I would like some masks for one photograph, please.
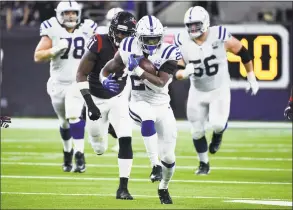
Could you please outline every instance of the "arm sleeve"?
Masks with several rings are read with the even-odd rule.
[[[178,68],[177,66],[177,62],[173,60],[171,62],[171,60],[166,62],[160,67],[159,71],[162,71],[167,73],[173,75],[175,74]]]

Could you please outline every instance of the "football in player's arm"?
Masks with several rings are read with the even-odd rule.
[[[247,49],[243,46],[241,42],[230,34],[227,36],[231,38],[226,40],[224,44],[225,48],[227,51],[232,53],[241,57],[241,60],[247,72],[247,79],[249,83],[249,84],[246,89],[248,92],[251,87],[252,91],[252,95],[254,95],[258,92],[259,86],[256,79],[253,69],[253,66],[252,59]],[[183,59],[181,59],[178,63],[178,68],[180,68],[181,69],[177,71],[176,75],[176,79],[180,80],[190,77],[188,76],[192,74],[195,72],[194,65],[190,63],[186,65]]]
[[[293,111],[292,113],[293,105],[293,87],[292,85],[291,92],[291,93],[287,107],[285,108],[284,115],[286,118],[287,119],[292,121],[293,117]]]

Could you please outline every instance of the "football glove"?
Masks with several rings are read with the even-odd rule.
[[[106,78],[108,79],[103,80],[102,84],[104,88],[105,88],[111,91],[111,92],[118,93],[120,89],[119,86],[119,85],[116,80],[113,79],[113,75],[112,73]]]
[[[66,49],[68,48],[68,41],[65,39],[61,39],[55,46],[51,48],[50,53],[54,56]]]
[[[247,79],[248,83],[246,88],[246,92],[247,92],[251,89],[252,90],[251,95],[256,95],[259,89],[259,87],[258,83],[256,79],[253,71],[249,72],[247,74]]]
[[[140,61],[144,56],[137,57],[136,58],[134,54],[131,54],[128,59],[128,67],[129,71],[132,71],[138,66]]]
[[[92,120],[94,121],[99,119],[100,117],[101,119],[101,113],[98,107],[94,104],[93,104],[89,106],[88,107],[88,115],[91,121]]]
[[[2,117],[1,115],[0,120],[0,127],[7,128],[9,127],[9,123],[11,123],[11,118],[6,116]]]
[[[293,101],[289,101],[288,105],[285,109],[284,112],[284,116],[287,118],[285,119],[292,120],[293,118],[293,112],[292,111]]]

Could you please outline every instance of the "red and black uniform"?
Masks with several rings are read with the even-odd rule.
[[[113,58],[118,49],[111,40],[111,39],[107,34],[103,34],[101,35],[97,34],[92,37],[87,46],[89,50],[90,51],[95,54],[95,65],[91,72],[89,73],[88,78],[90,90],[91,95],[93,95],[99,98],[108,99],[113,97],[121,93],[125,86],[126,85],[127,75],[123,75],[123,72],[115,74],[114,79],[118,79],[117,80],[119,84],[120,90],[118,93],[111,92],[111,91],[105,88],[104,88],[99,79],[99,76],[102,69],[106,64],[107,62]]]

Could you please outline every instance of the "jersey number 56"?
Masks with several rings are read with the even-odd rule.
[[[205,69],[199,67],[195,68],[194,67],[195,71],[194,76],[199,77],[203,76],[204,72],[204,69],[206,70],[206,75],[208,76],[212,76],[217,74],[218,70],[218,64],[209,64],[209,61],[212,60],[216,59],[216,57],[215,55],[211,55],[211,56],[205,58],[203,61],[205,68],[203,68]],[[202,63],[201,62],[201,60],[190,60],[189,63],[198,64]]]

